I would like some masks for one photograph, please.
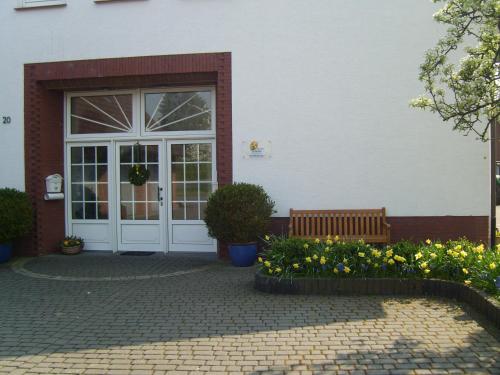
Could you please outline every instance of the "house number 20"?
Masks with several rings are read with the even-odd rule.
[[[2,116],[1,119],[1,123],[4,124],[10,124],[11,122],[11,117],[9,116]]]

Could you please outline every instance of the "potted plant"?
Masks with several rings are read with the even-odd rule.
[[[270,218],[274,211],[274,203],[261,186],[245,183],[235,183],[235,184],[223,186],[209,196],[205,213],[205,221],[210,236],[229,245],[229,252],[232,263],[236,266],[244,267],[253,265],[256,259],[257,251],[257,239],[264,234],[270,222]]]
[[[66,236],[62,242],[61,245],[61,250],[63,254],[70,255],[74,255],[80,253],[84,246],[84,241],[82,238],[75,236]]]
[[[25,235],[32,229],[32,206],[28,195],[15,189],[7,188],[2,188],[0,191],[0,263],[6,262],[12,257],[12,241]]]

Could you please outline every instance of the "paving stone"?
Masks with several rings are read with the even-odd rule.
[[[486,330],[465,310],[454,302],[423,298],[302,296],[268,295],[254,290],[252,286],[254,268],[235,268],[211,258],[193,255],[136,257],[87,253],[76,257],[52,256],[31,259],[15,272],[7,265],[0,266],[0,374],[191,374],[204,373],[268,375],[273,374],[460,374],[500,374],[500,346],[492,329]],[[182,270],[178,276],[157,277]],[[188,271],[208,265],[205,269],[192,273]]]

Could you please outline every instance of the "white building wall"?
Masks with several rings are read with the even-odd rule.
[[[15,11],[18,0],[2,0],[0,6],[0,115],[12,116],[12,125],[0,127],[0,185],[24,189],[23,108],[23,63],[115,57],[232,51],[234,180],[261,183],[277,202],[278,216],[287,216],[289,208],[363,208],[387,206],[389,216],[464,215],[488,215],[490,202],[489,185],[489,145],[453,132],[434,115],[409,108],[408,101],[423,90],[416,77],[424,51],[433,45],[442,30],[431,19],[436,5],[420,0],[313,0],[235,0],[145,0],[96,4],[91,0],[68,0],[66,7]],[[272,142],[272,157],[265,160],[249,160],[242,157],[242,142],[262,138]]]

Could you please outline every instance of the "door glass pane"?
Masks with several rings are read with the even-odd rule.
[[[72,218],[82,220],[108,219],[108,171],[107,146],[71,146],[71,188]]]
[[[148,220],[159,220],[159,209],[158,204],[152,203],[148,203],[148,208],[147,206],[148,212]]]
[[[172,173],[171,180],[174,181],[184,181],[184,164],[172,164]]]
[[[184,203],[182,202],[173,202],[172,205],[172,216],[173,220],[184,220],[185,216],[184,207]]]
[[[71,163],[74,164],[81,164],[82,162],[82,148],[80,147],[72,147],[71,150]]]
[[[170,92],[158,93],[148,93],[144,95],[145,109],[144,117],[145,121],[145,129],[147,132],[182,131],[191,131],[210,130],[212,127],[212,91],[208,90],[201,90],[197,91]]]
[[[122,220],[133,220],[133,203],[122,202],[120,205],[121,217]]]
[[[213,187],[212,178],[212,143],[171,145],[171,150],[172,154],[171,175],[172,220],[202,220],[204,216],[204,209],[209,195],[212,191]]]
[[[199,177],[200,181],[212,181],[212,167],[211,163],[201,163],[199,166]]]
[[[158,165],[158,145],[120,145],[120,194],[121,220],[159,220],[159,211],[158,190],[159,186]],[[138,164],[142,165],[149,171],[150,176],[147,182],[139,187],[131,184],[128,177],[130,168]]]
[[[130,132],[132,129],[132,94],[121,94],[119,95],[76,96],[71,98],[71,134],[88,134],[119,133]]]

